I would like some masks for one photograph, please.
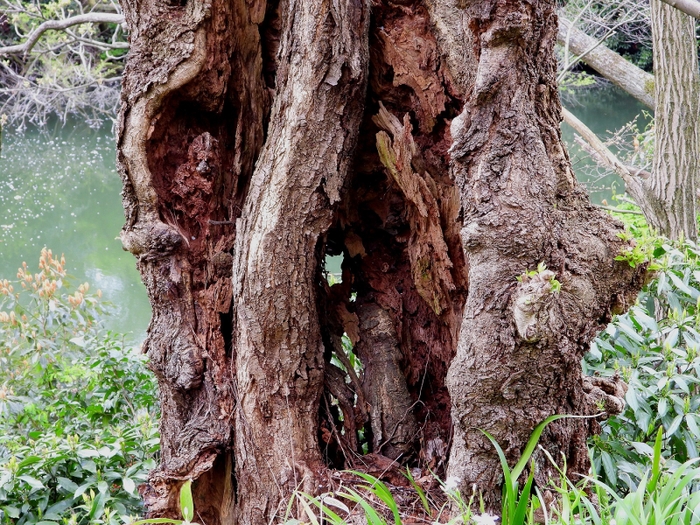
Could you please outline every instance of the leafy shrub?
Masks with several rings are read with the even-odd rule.
[[[630,387],[626,395],[627,406],[625,412],[603,424],[603,433],[592,440],[594,465],[604,481],[622,491],[634,491],[649,465],[656,427],[664,429],[664,451],[671,464],[682,463],[697,457],[700,446],[700,351],[700,251],[693,242],[683,241],[673,244],[660,239],[652,253],[656,258],[656,277],[641,294],[637,303],[628,313],[618,316],[594,342],[584,364],[589,372],[609,376],[618,371]]]
[[[141,506],[136,488],[155,464],[154,457],[158,449],[156,385],[141,356],[114,334],[102,332],[99,319],[105,312],[99,301],[100,291],[91,294],[87,282],[70,294],[64,259],[54,258],[50,250],[43,249],[39,263],[39,273],[32,274],[24,263],[17,273],[17,281],[0,280],[0,378],[5,378],[0,388],[0,523],[29,524],[115,524],[140,512]]]

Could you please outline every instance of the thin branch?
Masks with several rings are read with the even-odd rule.
[[[35,45],[44,32],[51,30],[63,30],[73,26],[88,23],[110,23],[121,24],[125,20],[123,14],[116,14],[92,12],[93,13],[79,15],[60,20],[49,20],[41,24],[32,32],[24,43],[11,46],[0,47],[0,55],[17,54],[22,54],[26,57]]]
[[[617,207],[601,205],[595,205],[599,208],[607,210],[615,213],[626,214],[638,215],[642,216],[644,215],[641,211],[633,210],[628,210],[617,208]]]

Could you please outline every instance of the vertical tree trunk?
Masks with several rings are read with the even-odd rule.
[[[318,444],[318,413],[324,378],[324,351],[317,308],[318,283],[325,250],[325,234],[330,227],[352,157],[364,106],[364,94],[368,61],[367,34],[369,12],[365,2],[343,2],[332,4],[310,0],[291,0],[281,5],[279,17],[283,20],[276,80],[276,94],[265,146],[258,159],[238,230],[239,234],[235,249],[234,280],[236,378],[238,402],[235,449],[238,490],[239,519],[244,523],[266,523],[296,488],[312,493],[318,489],[324,469]]]
[[[500,496],[501,471],[496,454],[479,429],[488,430],[502,446],[509,460],[515,463],[536,424],[552,414],[594,415],[601,389],[584,391],[580,360],[591,338],[604,326],[614,312],[626,308],[637,294],[640,271],[614,259],[626,245],[616,236],[622,227],[603,212],[596,211],[575,179],[559,133],[560,107],[555,80],[556,65],[553,53],[557,27],[554,2],[469,2],[466,13],[470,41],[478,58],[470,96],[462,113],[452,123],[452,152],[454,174],[461,190],[464,213],[463,243],[469,270],[469,293],[465,309],[457,353],[448,373],[447,382],[453,403],[454,437],[448,473],[460,479],[464,493],[470,493],[474,485],[482,492],[489,507],[494,508]],[[565,457],[570,474],[587,474],[589,463],[585,444],[592,422],[578,419],[552,424],[540,442],[556,459]],[[542,486],[555,471],[540,455],[537,461],[536,481]],[[619,403],[611,397],[609,411]],[[610,393],[615,393],[615,384],[606,385]],[[539,263],[545,263],[548,270],[537,269]]]
[[[651,12],[656,109],[655,116],[655,146],[649,198],[655,213],[649,215],[650,224],[663,235],[675,239],[682,235],[686,238],[697,240],[697,181],[700,174],[700,79],[695,31],[696,23],[694,18],[658,0],[651,0]]]
[[[118,155],[127,220],[122,233],[123,243],[135,256],[155,311],[145,346],[162,391],[161,464],[141,489],[150,517],[178,517],[177,492],[184,479],[194,479],[196,517],[201,523],[255,525],[273,522],[295,489],[325,491],[332,469],[362,465],[362,429],[376,461],[404,463],[444,473],[454,420],[451,472],[483,486],[492,502],[496,493],[495,456],[471,426],[492,430],[514,459],[535,423],[553,412],[589,413],[599,390],[584,392],[578,360],[595,330],[634,296],[640,273],[612,260],[624,245],[615,235],[620,227],[591,207],[575,182],[561,144],[552,47],[556,33],[552,2],[473,2],[464,7],[431,0],[369,3],[363,0],[187,1],[123,0],[132,46],[123,86]],[[546,438],[549,448],[559,447],[579,471],[585,466],[587,425],[562,424]],[[330,286],[323,275],[325,255],[343,253],[343,282]],[[550,293],[554,275],[547,272],[518,284],[515,277],[545,261],[563,284],[560,295]],[[346,333],[364,364],[356,371],[340,342]]]

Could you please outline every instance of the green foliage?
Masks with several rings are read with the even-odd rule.
[[[70,294],[64,259],[55,258],[50,250],[43,249],[39,263],[39,272],[33,274],[24,264],[17,274],[17,281],[0,280],[0,375],[5,381],[0,387],[0,524],[116,524],[140,512],[141,506],[136,488],[155,465],[154,456],[158,449],[156,389],[153,377],[146,368],[143,357],[114,335],[102,332],[99,319],[105,313],[99,301],[101,292],[91,293],[86,282]]]
[[[604,423],[602,435],[593,438],[593,461],[603,480],[622,491],[636,489],[652,456],[655,428],[663,428],[664,450],[668,460],[675,465],[698,457],[700,443],[700,338],[700,250],[688,240],[672,244],[666,241],[655,248],[657,276],[645,289],[628,313],[616,317],[608,327],[593,343],[584,364],[588,372],[608,376],[618,371],[629,386],[626,411]]]
[[[548,424],[559,419],[574,416],[562,415],[554,415],[547,418],[535,427],[524,449],[520,458],[514,467],[510,469],[503,451],[495,439],[487,432],[482,430],[497,451],[504,477],[501,523],[505,525],[523,525],[528,522],[528,516],[531,505],[531,494],[534,477],[534,461],[530,467],[530,471],[522,490],[520,490],[518,479],[524,470],[536,448],[541,435]]]
[[[625,496],[620,496],[614,488],[596,480],[590,481],[603,489],[615,500],[611,508],[615,525],[696,525],[700,523],[700,493],[694,485],[700,480],[700,469],[692,467],[697,464],[698,458],[686,462],[680,465],[670,467],[662,464],[663,428],[659,428],[655,439],[651,461],[651,467],[644,472],[637,487]]]

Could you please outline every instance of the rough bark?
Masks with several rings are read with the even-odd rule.
[[[471,40],[478,62],[470,96],[463,111],[452,123],[454,173],[461,191],[465,226],[461,233],[469,271],[469,294],[464,313],[457,354],[451,365],[447,380],[453,404],[454,437],[448,473],[459,478],[465,494],[476,485],[492,509],[499,498],[500,469],[494,450],[478,429],[488,430],[498,440],[510,461],[516,461],[535,425],[551,414],[595,414],[597,395],[604,394],[610,413],[619,407],[613,383],[604,389],[585,388],[579,362],[591,339],[613,315],[634,301],[643,272],[613,258],[626,246],[617,236],[622,226],[593,207],[575,179],[559,133],[560,107],[556,88],[553,49],[557,28],[553,2],[493,2],[470,3],[467,7]],[[585,441],[595,422],[588,420],[567,420],[551,425],[540,441],[555,459],[565,457],[570,476],[589,472]],[[537,458],[536,482],[542,487],[554,471],[541,456]],[[526,277],[543,261],[549,269]],[[555,279],[561,283],[561,291],[555,294],[552,287]]]
[[[332,470],[352,466],[380,474],[399,462],[444,473],[455,420],[451,470],[459,474],[493,471],[493,452],[477,439],[469,445],[469,424],[493,431],[514,458],[534,424],[553,412],[590,413],[593,400],[615,392],[604,385],[583,385],[578,360],[593,332],[633,295],[640,273],[612,261],[623,245],[615,235],[619,228],[589,206],[573,177],[558,134],[559,108],[553,83],[555,23],[551,1],[457,5],[434,1],[374,2],[318,0],[195,0],[167,3],[150,0],[124,0],[124,11],[130,30],[131,55],[125,71],[119,127],[119,165],[127,220],[122,233],[123,245],[135,255],[155,312],[145,346],[162,392],[162,462],[141,488],[150,517],[178,517],[177,492],[184,479],[194,479],[196,517],[200,523],[254,525],[273,521],[294,490],[327,491]],[[578,469],[584,465],[586,425],[562,424],[545,439],[554,456],[558,446]],[[552,274],[518,285],[514,277],[545,260],[564,284],[560,296],[546,293]],[[325,256],[343,254],[342,282],[330,286],[323,275]],[[348,351],[361,358],[362,370],[354,370]],[[463,318],[469,276],[475,283]],[[362,458],[361,430],[371,454]],[[456,352],[449,389],[445,378]],[[494,493],[496,480],[490,477],[484,488]],[[353,348],[343,349],[343,333]]]
[[[563,46],[568,46],[571,52],[582,57],[581,60],[600,74],[650,108],[654,109],[655,105],[654,94],[654,76],[644,71],[628,61],[618,54],[608,48],[598,40],[589,36],[582,31],[571,25],[571,22],[562,17],[559,20],[557,42]]]
[[[258,27],[265,15],[265,2],[190,2],[186,4],[128,0],[122,3],[130,32],[131,55],[125,70],[118,134],[118,164],[124,183],[123,199],[127,220],[121,235],[124,247],[134,253],[154,310],[144,347],[159,382],[161,398],[161,463],[141,490],[151,516],[176,516],[177,495],[182,479],[198,479],[194,494],[207,496],[197,498],[197,511],[207,523],[221,523],[233,514],[234,491],[230,447],[235,400],[230,370],[232,363],[231,324],[233,223],[240,210],[242,192],[263,141],[263,120],[270,104],[262,73],[262,46]],[[231,82],[232,70],[240,81]]]
[[[368,52],[367,46],[368,6],[360,1],[334,4],[305,0],[292,0],[281,5],[281,40],[278,54],[277,89],[265,146],[260,155],[237,229],[239,233],[235,249],[234,282],[237,405],[235,444],[239,518],[243,523],[266,523],[297,487],[307,492],[317,491],[324,468],[318,444],[318,413],[324,378],[324,351],[317,309],[319,270],[324,254],[323,237],[331,225],[352,156],[363,112]]]
[[[649,200],[654,210],[648,217],[650,224],[662,234],[675,239],[681,236],[694,240],[698,237],[696,217],[697,183],[700,172],[700,135],[698,116],[700,108],[700,81],[695,33],[695,19],[658,0],[651,0],[651,11],[656,108],[655,117],[655,145]]]

